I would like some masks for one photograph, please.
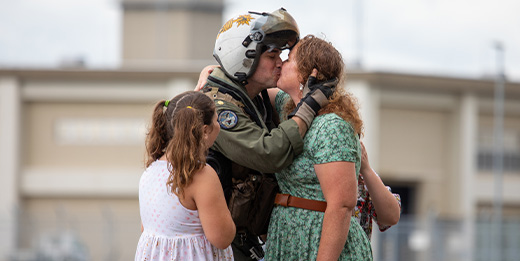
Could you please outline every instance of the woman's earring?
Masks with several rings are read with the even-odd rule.
[[[304,87],[305,86],[301,83],[300,82],[299,89],[301,91],[303,91]]]

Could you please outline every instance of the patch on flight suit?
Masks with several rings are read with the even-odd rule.
[[[218,121],[222,129],[230,129],[234,127],[235,127],[238,122],[238,118],[236,114],[233,111],[229,110],[223,110],[225,111],[221,111],[218,116]]]

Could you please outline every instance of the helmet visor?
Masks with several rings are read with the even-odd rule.
[[[268,49],[278,49],[283,50],[288,49],[292,49],[299,39],[298,34],[293,31],[288,30],[284,31],[281,31],[269,34],[266,35],[263,41],[262,41],[264,45],[268,47]]]
[[[261,17],[256,20],[252,32],[257,31],[263,32],[264,38],[261,42],[266,46],[272,49],[276,48],[281,50],[290,49],[299,41],[299,30],[295,20],[285,9],[281,8],[271,13],[260,13]]]

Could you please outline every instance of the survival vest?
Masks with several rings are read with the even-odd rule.
[[[255,170],[245,167],[233,162],[218,151],[210,149],[207,159],[207,163],[214,168],[218,175],[223,188],[227,203],[236,226],[237,226],[237,236],[243,239],[242,246],[236,246],[244,252],[248,250],[251,252],[250,245],[245,242],[250,235],[258,236],[266,234],[271,213],[274,206],[274,199],[279,190],[274,174],[265,174]],[[258,96],[253,99],[253,104],[249,98],[229,84],[213,77],[209,76],[207,81],[219,86],[217,87],[207,85],[202,91],[213,100],[222,100],[236,105],[254,122],[261,128],[267,127],[269,131],[275,127],[272,117],[273,110],[266,90],[261,92],[262,99]],[[263,120],[257,115],[254,102],[259,106],[263,106],[265,113]]]

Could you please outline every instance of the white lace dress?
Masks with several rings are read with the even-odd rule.
[[[178,197],[174,194],[168,192],[166,182],[169,175],[167,167],[167,162],[158,160],[151,164],[144,172],[140,180],[139,187],[139,194],[140,214],[144,229],[137,246],[135,260],[145,260],[149,261],[154,260],[233,260],[233,256],[231,247],[222,250],[215,247],[209,242],[204,234],[201,223],[199,218],[198,211],[185,208],[179,201]]]

